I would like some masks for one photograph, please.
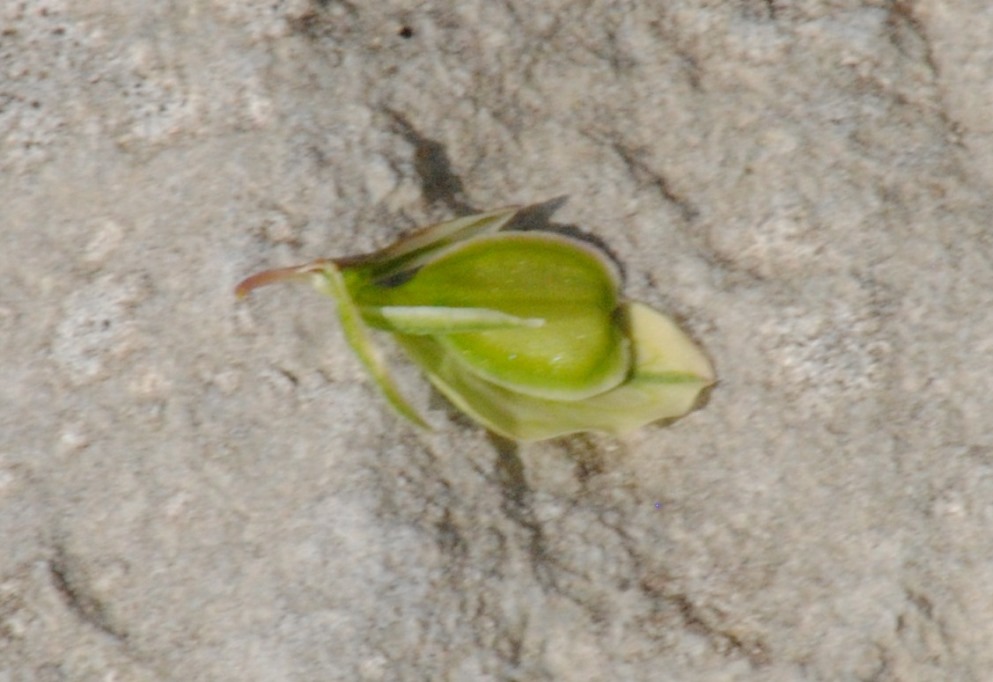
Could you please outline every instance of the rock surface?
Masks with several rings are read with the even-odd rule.
[[[982,0],[743,2],[495,2],[426,3],[26,0],[0,10],[0,680],[917,680],[987,680],[993,665],[993,232],[993,9]],[[255,269],[375,249],[416,225],[478,209],[561,198],[552,220],[603,241],[624,266],[627,294],[677,315],[713,357],[721,380],[704,408],[667,428],[651,426],[625,442],[581,436],[518,448],[496,440],[453,412],[396,356],[404,385],[437,428],[422,434],[390,413],[344,345],[330,304],[303,288],[278,287],[237,303],[230,289]]]

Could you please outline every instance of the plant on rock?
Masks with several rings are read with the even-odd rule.
[[[399,392],[369,333],[370,327],[389,332],[441,393],[464,412],[494,432],[519,441],[534,441],[586,430],[622,434],[659,419],[679,417],[692,409],[701,391],[715,381],[712,367],[703,353],[672,320],[645,305],[620,298],[618,274],[604,254],[587,243],[550,232],[499,232],[518,211],[510,208],[460,218],[428,227],[382,250],[364,256],[319,260],[308,264],[258,273],[240,283],[235,290],[240,298],[259,286],[289,279],[305,279],[334,299],[346,339],[394,409],[421,427],[427,424]]]

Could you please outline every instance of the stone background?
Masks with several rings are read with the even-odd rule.
[[[993,666],[993,235],[993,7],[985,0],[838,0],[459,2],[8,0],[0,9],[0,680],[455,680],[988,680]],[[239,304],[232,285],[256,269],[372,250],[417,225],[478,209],[562,198],[555,225],[573,226],[606,243],[625,268],[627,293],[681,318],[714,360],[721,380],[704,408],[667,428],[650,426],[626,441],[583,436],[515,448],[494,440],[446,406],[395,353],[403,384],[437,429],[423,434],[392,415],[345,347],[329,303],[300,286],[268,289]]]

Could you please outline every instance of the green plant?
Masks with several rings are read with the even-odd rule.
[[[533,441],[586,430],[622,434],[656,420],[681,416],[693,408],[702,390],[714,382],[713,368],[702,352],[672,320],[645,305],[620,298],[618,274],[603,253],[585,242],[548,232],[498,232],[518,211],[511,208],[461,218],[428,227],[382,250],[362,256],[312,262],[305,265],[262,272],[242,281],[235,291],[240,298],[259,286],[289,279],[305,278],[335,301],[346,339],[392,406],[417,425],[427,425],[399,392],[369,333],[370,327],[389,332],[441,393],[457,407],[494,432],[516,440]]]

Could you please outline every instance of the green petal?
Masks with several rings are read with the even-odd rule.
[[[557,400],[582,400],[617,385],[629,374],[630,352],[617,313],[618,277],[602,253],[580,241],[548,233],[502,233],[471,238],[440,252],[406,281],[395,286],[353,285],[353,294],[360,306],[429,306],[495,310],[517,318],[546,320],[540,328],[509,328],[475,332],[455,332],[438,336],[437,341],[451,358],[486,381],[525,395]]]
[[[669,318],[640,303],[630,303],[623,306],[634,351],[634,365],[631,377],[618,387],[584,400],[568,402],[549,400],[521,394],[490,383],[468,370],[439,344],[428,337],[398,336],[399,340],[412,359],[424,368],[433,384],[460,409],[493,431],[515,440],[535,441],[582,431],[596,431],[620,435],[657,420],[682,416],[692,409],[702,390],[714,382],[714,373],[710,363],[693,341]]]

